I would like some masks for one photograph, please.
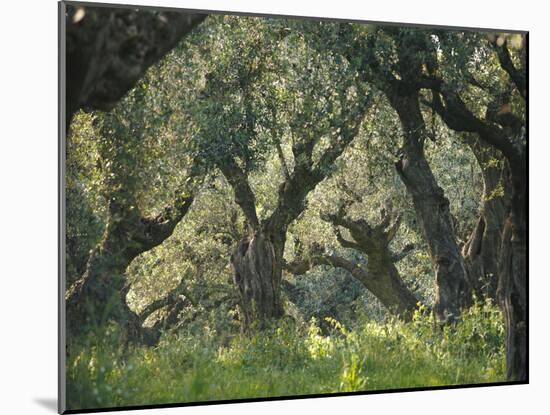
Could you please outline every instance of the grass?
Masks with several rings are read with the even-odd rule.
[[[333,328],[329,336],[323,336],[315,321],[308,324],[282,323],[280,327],[250,336],[238,335],[223,343],[219,336],[206,330],[202,336],[178,335],[166,336],[156,348],[139,347],[125,350],[115,345],[116,331],[104,332],[100,343],[91,340],[70,358],[67,373],[68,408],[73,409],[136,405],[191,402],[215,400],[296,395],[494,382],[505,380],[504,335],[502,316],[496,307],[487,304],[474,306],[465,312],[462,320],[453,327],[437,328],[429,314],[419,311],[411,323],[394,320],[384,322],[362,321],[351,331],[336,321],[330,321]]]

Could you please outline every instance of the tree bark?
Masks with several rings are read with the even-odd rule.
[[[490,298],[497,301],[498,269],[503,232],[510,205],[510,191],[507,178],[508,170],[506,161],[499,152],[479,139],[472,139],[467,142],[473,152],[482,171],[483,187],[479,217],[473,230],[462,250],[468,275],[468,282],[474,293],[478,298]]]
[[[503,233],[499,269],[499,276],[498,295],[505,318],[506,328],[506,341],[507,375],[508,379],[518,381],[526,381],[528,377],[527,341],[528,337],[527,314],[528,314],[527,291],[528,278],[527,273],[527,201],[526,187],[527,179],[526,161],[524,157],[517,165],[512,166],[510,175],[513,191],[510,214],[507,219]]]
[[[238,288],[242,313],[242,327],[244,331],[254,328],[263,329],[272,320],[282,317],[284,313],[280,292],[280,287],[282,276],[282,261],[283,247],[273,242],[270,236],[258,231],[251,237],[245,237],[238,244],[231,258],[234,274],[234,281]]]
[[[453,322],[459,317],[461,308],[469,304],[466,267],[457,245],[449,207],[449,202],[444,193],[437,183],[424,154],[424,141],[425,137],[424,122],[420,109],[417,91],[403,95],[396,92],[389,96],[392,105],[398,114],[402,125],[404,136],[400,159],[396,164],[396,168],[412,199],[419,223],[429,248],[435,272],[436,292],[436,297],[433,310],[436,318],[439,322]]]
[[[527,140],[525,124],[522,114],[517,115],[512,112],[511,101],[511,89],[500,96],[496,96],[493,104],[494,110],[488,110],[484,119],[479,118],[472,113],[460,96],[440,79],[431,79],[428,86],[434,92],[432,105],[449,127],[456,131],[477,133],[483,142],[500,151],[507,161],[509,170],[504,186],[511,190],[510,206],[502,234],[502,241],[498,266],[498,286],[497,293],[505,319],[506,329],[507,378],[513,381],[526,381],[528,376],[527,343],[528,334],[527,319],[527,187]],[[502,69],[509,75],[511,81],[506,87],[515,87],[523,98],[527,98],[526,45],[521,50],[521,65],[518,69],[510,58],[510,53],[506,45],[498,45],[495,41],[494,47]]]
[[[137,327],[137,318],[126,304],[127,287],[125,273],[128,266],[137,256],[159,245],[171,235],[175,227],[188,211],[193,200],[192,196],[182,196],[177,198],[173,206],[166,207],[157,217],[143,217],[137,212],[129,211],[113,202],[110,205],[110,218],[101,241],[91,254],[83,276],[69,288],[66,294],[67,326],[67,336],[69,340],[111,320],[118,322],[125,330],[129,341],[141,341],[141,335]]]
[[[410,320],[414,312],[418,307],[419,301],[403,281],[395,264],[415,247],[407,245],[401,253],[395,255],[390,249],[389,245],[397,233],[401,223],[400,215],[394,215],[391,204],[387,204],[386,208],[381,210],[381,218],[378,224],[372,225],[361,219],[355,221],[345,216],[345,205],[341,207],[336,215],[322,215],[323,220],[331,222],[335,228],[337,238],[342,247],[353,248],[367,255],[367,264],[366,269],[358,265],[350,264],[346,261],[335,261],[331,259],[332,264],[346,269],[364,285],[370,292],[374,294],[389,311],[406,320]],[[342,236],[338,228],[339,226],[347,229],[354,241],[349,241]]]
[[[391,206],[390,211],[382,210],[381,221],[376,225],[371,225],[363,220],[352,220],[345,215],[345,205],[342,205],[336,214],[321,215],[321,218],[334,226],[337,238],[342,247],[354,249],[366,255],[368,259],[366,267],[352,262],[333,253],[324,253],[322,248],[317,245],[312,246],[309,260],[297,260],[285,265],[285,269],[294,274],[299,275],[303,274],[316,265],[327,265],[339,268],[345,269],[367,289],[380,300],[389,312],[405,320],[410,320],[418,307],[419,301],[406,285],[402,279],[395,263],[405,257],[414,247],[406,246],[403,251],[397,255],[391,252],[389,245],[396,234],[400,225],[400,217],[392,219]],[[344,238],[339,231],[339,227],[345,227],[351,234],[353,241]]]
[[[149,66],[156,62],[173,48],[177,42],[205,19],[205,14],[179,12],[155,11],[144,9],[113,7],[104,7],[80,5],[67,5],[66,16],[67,24],[66,42],[67,124],[69,124],[74,113],[80,108],[108,111],[137,83]]]

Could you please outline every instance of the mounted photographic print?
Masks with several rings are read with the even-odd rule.
[[[527,167],[528,32],[247,14],[61,1],[59,5],[60,45],[60,255],[59,412],[78,412],[358,394],[528,382]]]

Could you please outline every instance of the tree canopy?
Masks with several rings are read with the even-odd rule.
[[[526,34],[220,15],[160,15],[153,18],[187,21],[166,45],[143,34],[145,44],[154,44],[155,53],[140,63],[140,69],[107,106],[97,105],[74,112],[67,140],[67,313],[74,405],[90,404],[78,386],[79,376],[93,377],[78,361],[98,348],[90,334],[112,332],[124,353],[156,346],[171,353],[184,343],[198,354],[218,349],[221,361],[246,357],[245,348],[264,342],[265,349],[249,352],[262,359],[284,345],[304,336],[312,354],[305,358],[288,346],[288,354],[309,363],[330,357],[333,349],[356,356],[343,365],[345,390],[364,390],[369,376],[369,350],[353,347],[354,336],[366,336],[380,348],[378,330],[394,330],[408,340],[437,342],[457,336],[451,346],[441,346],[443,372],[456,363],[468,372],[454,383],[526,379],[526,94]],[[485,342],[469,361],[453,359],[476,342],[479,335]],[[123,367],[114,362],[112,377],[131,382]],[[402,349],[403,354],[423,362],[419,349]],[[120,18],[138,25],[145,16]],[[310,393],[297,387],[291,394]],[[440,327],[430,335],[428,325]],[[381,382],[379,387],[399,387]]]

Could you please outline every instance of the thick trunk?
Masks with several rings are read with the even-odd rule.
[[[405,284],[400,275],[394,263],[387,257],[379,259],[370,254],[367,266],[367,275],[369,278],[360,280],[369,291],[375,295],[388,310],[405,320],[410,320],[418,306],[419,301],[416,297]]]
[[[296,275],[302,275],[314,266],[321,265],[328,265],[337,268],[341,268],[346,270],[379,300],[386,308],[391,313],[405,320],[410,320],[418,306],[419,301],[413,293],[411,292],[403,281],[395,265],[389,256],[385,258],[376,258],[376,255],[369,255],[368,263],[366,268],[362,266],[337,255],[331,254],[314,253],[308,260],[295,261],[285,264],[285,269],[290,272]]]
[[[469,143],[482,171],[483,183],[483,189],[480,213],[474,229],[462,250],[468,274],[468,280],[471,288],[478,298],[489,298],[496,300],[496,295],[498,283],[498,262],[502,241],[502,236],[506,219],[509,211],[509,205],[510,191],[508,187],[506,178],[507,170],[504,159],[498,151],[479,140]]]
[[[136,210],[128,211],[114,203],[110,205],[111,216],[101,241],[91,254],[82,277],[68,289],[66,294],[67,330],[67,337],[71,338],[87,332],[111,320],[119,323],[125,329],[129,341],[144,339],[143,334],[136,334],[138,320],[126,303],[127,283],[125,272],[128,266],[137,256],[161,244],[172,234],[175,227],[188,211],[193,200],[190,196],[177,197],[175,205],[166,207],[158,216],[151,218],[142,217]]]
[[[298,260],[285,264],[285,269],[294,274],[298,275],[303,274],[316,265],[328,265],[346,270],[368,290],[392,313],[405,320],[410,320],[418,306],[419,301],[403,281],[395,264],[415,247],[411,246],[405,247],[402,252],[396,255],[392,253],[389,247],[399,228],[401,221],[399,215],[393,216],[391,205],[388,204],[381,212],[381,222],[373,226],[362,219],[354,220],[346,216],[346,206],[342,205],[336,214],[322,214],[321,218],[325,221],[332,223],[338,241],[342,247],[354,249],[366,255],[368,259],[366,267],[348,260],[332,253],[325,253],[323,248],[315,244],[310,249],[310,258],[306,260]],[[353,240],[348,240],[341,235],[339,227],[347,228]]]
[[[102,243],[94,251],[90,258],[84,275],[71,288],[66,296],[67,318],[67,338],[71,339],[90,331],[110,321],[116,321],[122,330],[121,334],[125,343],[131,343],[144,344],[150,346],[157,344],[161,334],[160,329],[175,325],[174,317],[181,309],[181,302],[176,296],[176,291],[172,292],[166,297],[156,301],[142,313],[138,314],[129,307],[126,297],[130,287],[127,282],[126,275],[127,268],[136,255],[136,251],[127,248],[128,240],[115,242],[115,238],[108,234]],[[163,306],[171,307],[166,317],[160,320],[152,327],[143,327],[146,317]],[[113,250],[113,246],[119,248],[118,252]]]
[[[527,317],[528,310],[527,305],[527,217],[526,170],[526,165],[523,160],[518,166],[512,166],[511,180],[513,188],[513,192],[510,215],[507,219],[503,234],[499,267],[499,279],[498,294],[505,319],[507,337],[506,338],[507,378],[513,381],[526,381],[528,377],[527,340],[528,336]]]
[[[460,314],[460,310],[468,301],[466,294],[468,290],[467,277],[464,261],[457,245],[449,207],[449,202],[443,191],[438,185],[424,154],[424,122],[420,109],[417,92],[404,95],[395,94],[389,99],[399,115],[404,134],[404,139],[400,159],[396,164],[397,170],[412,198],[414,206],[421,229],[428,244],[435,272],[436,290],[436,298],[433,311],[438,321],[443,322],[456,320]]]
[[[67,5],[66,15],[67,107],[67,125],[74,114],[80,108],[108,111],[135,85],[149,67],[171,50],[177,42],[205,19],[206,15],[193,13],[144,10],[133,8],[120,8],[98,7],[83,5]]]
[[[245,332],[254,326],[262,330],[270,320],[277,319],[283,316],[284,312],[281,300],[280,289],[282,274],[282,267],[283,245],[276,243],[267,235],[261,232],[257,232],[251,237],[245,237],[238,244],[231,258],[234,274],[234,281],[238,288],[240,299],[242,315],[242,327]]]
[[[511,82],[503,85],[509,92],[495,96],[483,119],[476,117],[463,100],[458,92],[440,79],[433,79],[423,84],[434,91],[432,105],[448,126],[456,131],[477,133],[486,144],[498,149],[507,160],[510,171],[507,183],[512,191],[509,214],[503,229],[498,268],[499,279],[497,293],[505,319],[507,334],[506,346],[508,379],[515,381],[526,381],[528,372],[527,349],[527,284],[527,138],[527,129],[524,109],[514,113],[512,104],[512,86],[526,100],[528,87],[526,66],[527,46],[527,37],[524,37],[520,50],[519,62],[514,62],[506,42],[499,45],[496,39],[493,44],[501,67],[509,76]]]
[[[121,229],[117,229],[116,223],[111,222],[107,227],[102,241],[93,251],[88,261],[84,274],[76,283],[71,286],[66,295],[67,323],[67,334],[69,339],[86,332],[94,327],[100,326],[108,320],[123,321],[128,319],[125,307],[123,293],[126,280],[125,273],[127,267],[133,258],[129,257],[125,249],[127,242]]]

